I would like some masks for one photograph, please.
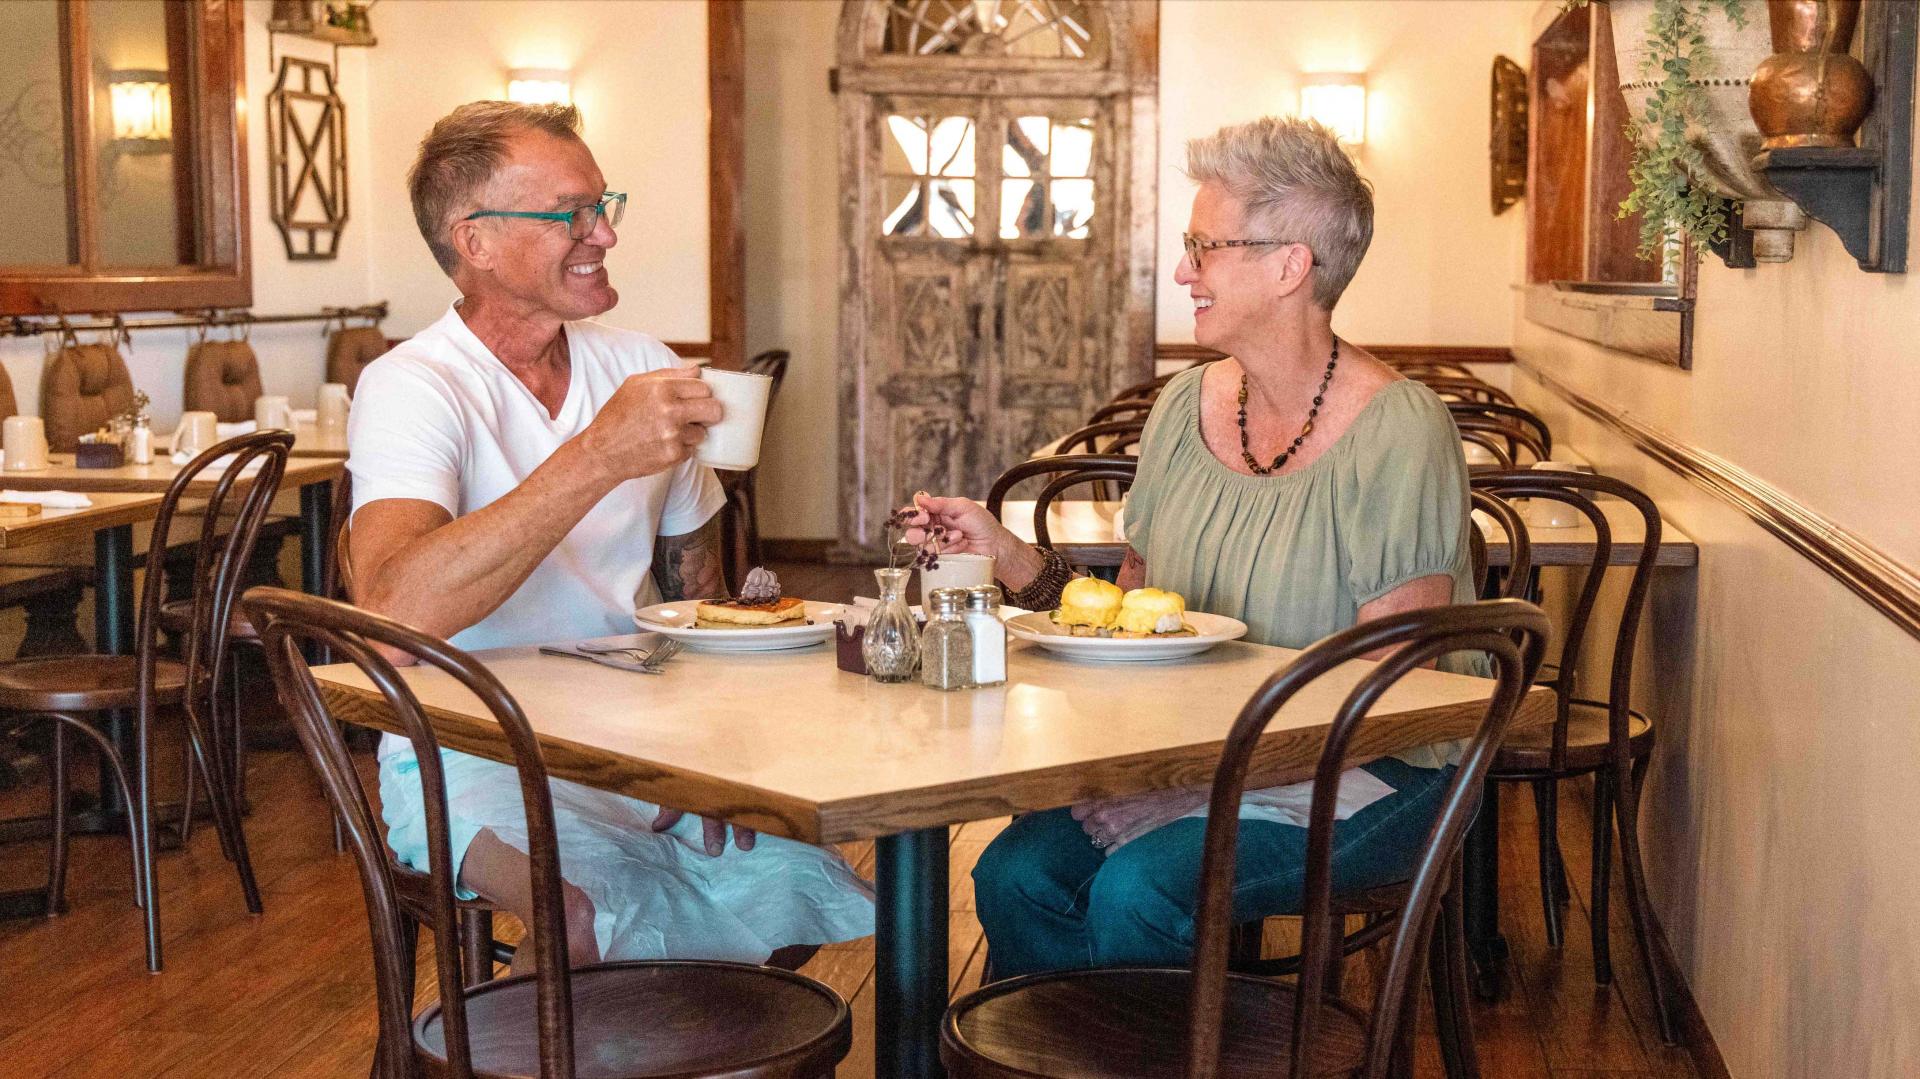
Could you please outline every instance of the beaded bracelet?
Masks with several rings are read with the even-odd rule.
[[[1007,602],[1011,605],[1030,610],[1050,610],[1057,607],[1064,589],[1074,576],[1071,568],[1064,558],[1052,549],[1042,548],[1043,566],[1035,578],[1024,589],[1007,591]]]

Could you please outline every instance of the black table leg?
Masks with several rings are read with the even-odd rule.
[[[939,1028],[948,998],[948,830],[938,827],[876,839],[876,923],[875,1074],[910,1079],[945,1075],[939,1060]]]
[[[1489,780],[1484,785],[1483,799],[1479,812],[1466,837],[1464,852],[1464,923],[1476,991],[1482,999],[1491,1000],[1499,994],[1508,946],[1498,927],[1499,831],[1499,783]]]
[[[332,485],[329,480],[303,485],[300,489],[302,540],[302,590],[311,595],[322,595],[325,579],[327,542],[330,531]]]
[[[95,532],[95,648],[97,652],[112,655],[125,655],[133,650],[134,607],[132,575],[132,525],[122,525]],[[99,766],[99,809],[107,818],[117,820],[126,810],[125,802],[114,779],[111,767],[103,758]],[[128,712],[115,711],[108,714],[108,735],[124,760],[133,761]]]

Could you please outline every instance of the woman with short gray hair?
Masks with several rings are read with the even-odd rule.
[[[1332,313],[1370,244],[1374,214],[1370,188],[1328,130],[1303,120],[1267,118],[1190,142],[1188,173],[1199,185],[1175,278],[1193,297],[1196,342],[1227,355],[1169,381],[1146,426],[1127,514],[1128,549],[1118,583],[1179,591],[1190,608],[1241,618],[1257,642],[1297,649],[1360,622],[1415,608],[1471,601],[1467,470],[1450,413],[1434,394],[1333,333]],[[1188,963],[1207,790],[1165,790],[1021,816],[996,839],[975,866],[976,902],[997,977],[1077,967]],[[1458,745],[1445,743],[1374,761],[1343,775],[1336,816],[1333,887],[1342,892],[1406,880],[1458,759]],[[1240,920],[1300,910],[1310,783],[1251,791],[1243,804],[1234,910]],[[969,499],[916,496],[916,526],[942,525],[960,538],[949,549],[993,554],[1011,603],[1033,609],[1054,608],[1071,573],[1059,556],[1023,543]],[[1457,656],[1441,666],[1473,670],[1480,657]]]

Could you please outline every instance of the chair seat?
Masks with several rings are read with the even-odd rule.
[[[1610,763],[1608,708],[1604,703],[1576,700],[1570,704],[1565,768],[1574,771],[1594,770]],[[1551,723],[1535,725],[1511,732],[1501,747],[1492,769],[1495,774],[1510,772],[1539,772],[1549,768],[1553,727]],[[1639,757],[1651,751],[1653,726],[1642,713],[1629,710],[1629,743],[1632,756]]]
[[[952,1078],[1034,1075],[1091,1079],[1180,1075],[1185,1073],[1190,971],[1123,968],[1030,976],[993,984],[962,997],[951,1006],[942,1025],[942,1058]],[[1284,1075],[1289,1058],[1295,987],[1278,981],[1228,974],[1221,1077]],[[1360,1066],[1364,1054],[1365,1019],[1345,1003],[1330,1001],[1320,1014],[1314,1074],[1345,1075]]]
[[[828,987],[790,972],[742,964],[688,961],[606,963],[574,968],[572,980],[577,1075],[582,1079],[601,1079],[707,1075],[786,1077],[825,1076],[851,1047],[851,1018],[847,1005]],[[468,991],[466,1010],[475,1074],[488,1077],[532,1077],[540,1075],[535,975],[522,975],[487,983]],[[432,1062],[446,1061],[444,1016],[438,1003],[421,1014],[414,1024],[414,1050]]]
[[[186,632],[191,625],[192,599],[183,599],[162,603],[159,612],[159,626],[167,632],[177,634]],[[231,608],[228,624],[228,640],[258,641],[258,635],[239,604],[235,603]]]
[[[0,710],[79,712],[134,708],[138,704],[136,656],[69,655],[0,661]],[[181,663],[164,659],[154,660],[154,704],[176,704],[184,698],[187,671]]]

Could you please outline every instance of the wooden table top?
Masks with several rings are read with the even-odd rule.
[[[887,686],[837,669],[832,642],[792,651],[724,655],[685,650],[658,676],[641,675],[516,648],[480,653],[531,719],[552,775],[815,843],[837,842],[987,818],[1171,786],[1209,784],[1224,737],[1245,698],[1298,653],[1234,641],[1182,662],[1096,665],[1066,660],[1021,642],[1011,648],[1006,686],[943,693],[914,683]],[[1355,753],[1372,756],[1461,737],[1478,724],[1492,681],[1420,669],[1392,689],[1357,737]],[[1254,758],[1259,784],[1310,777],[1328,721],[1369,664],[1356,661],[1318,680],[1276,716]],[[507,756],[498,727],[469,694],[440,672],[409,667],[405,678],[439,725],[443,745],[496,759]],[[392,730],[392,715],[356,667],[344,664],[315,669],[327,701],[341,719]],[[1550,718],[1551,696],[1537,689],[1522,706],[1527,723]]]
[[[345,428],[322,428],[315,424],[300,423],[295,426],[296,439],[290,455],[295,458],[321,458],[344,459],[349,455]]]
[[[70,509],[45,508],[38,516],[20,518],[0,518],[0,550],[83,539],[98,530],[153,519],[157,514],[163,496],[149,493],[103,493],[89,493],[93,506]],[[0,486],[10,486],[14,473],[0,479]],[[13,489],[28,489],[22,485]]]
[[[51,454],[49,468],[4,473],[4,485],[18,490],[72,490],[91,494],[99,492],[164,493],[181,467],[162,456],[145,465],[124,465],[117,468],[77,468],[72,454]],[[337,458],[297,458],[289,460],[282,481],[283,489],[339,479],[345,463]],[[194,493],[210,492],[222,477],[217,469],[206,469],[187,490]]]
[[[1048,509],[1048,527],[1051,539],[1069,561],[1086,566],[1119,566],[1127,545],[1115,540],[1114,518],[1121,505],[1117,502],[1055,501]],[[1588,565],[1591,561],[1597,533],[1583,517],[1579,525],[1567,528],[1532,528],[1532,559],[1536,566]],[[1627,504],[1611,498],[1597,501],[1612,531],[1611,565],[1632,565],[1645,534],[1639,514]],[[1698,564],[1698,546],[1669,522],[1662,521],[1662,541],[1654,563],[1659,566],[1692,566]],[[1005,525],[1024,541],[1033,542],[1033,500],[1004,502],[1002,514]],[[1475,520],[1483,524],[1487,537],[1489,565],[1508,566],[1511,556],[1505,532],[1492,520],[1476,512]]]

